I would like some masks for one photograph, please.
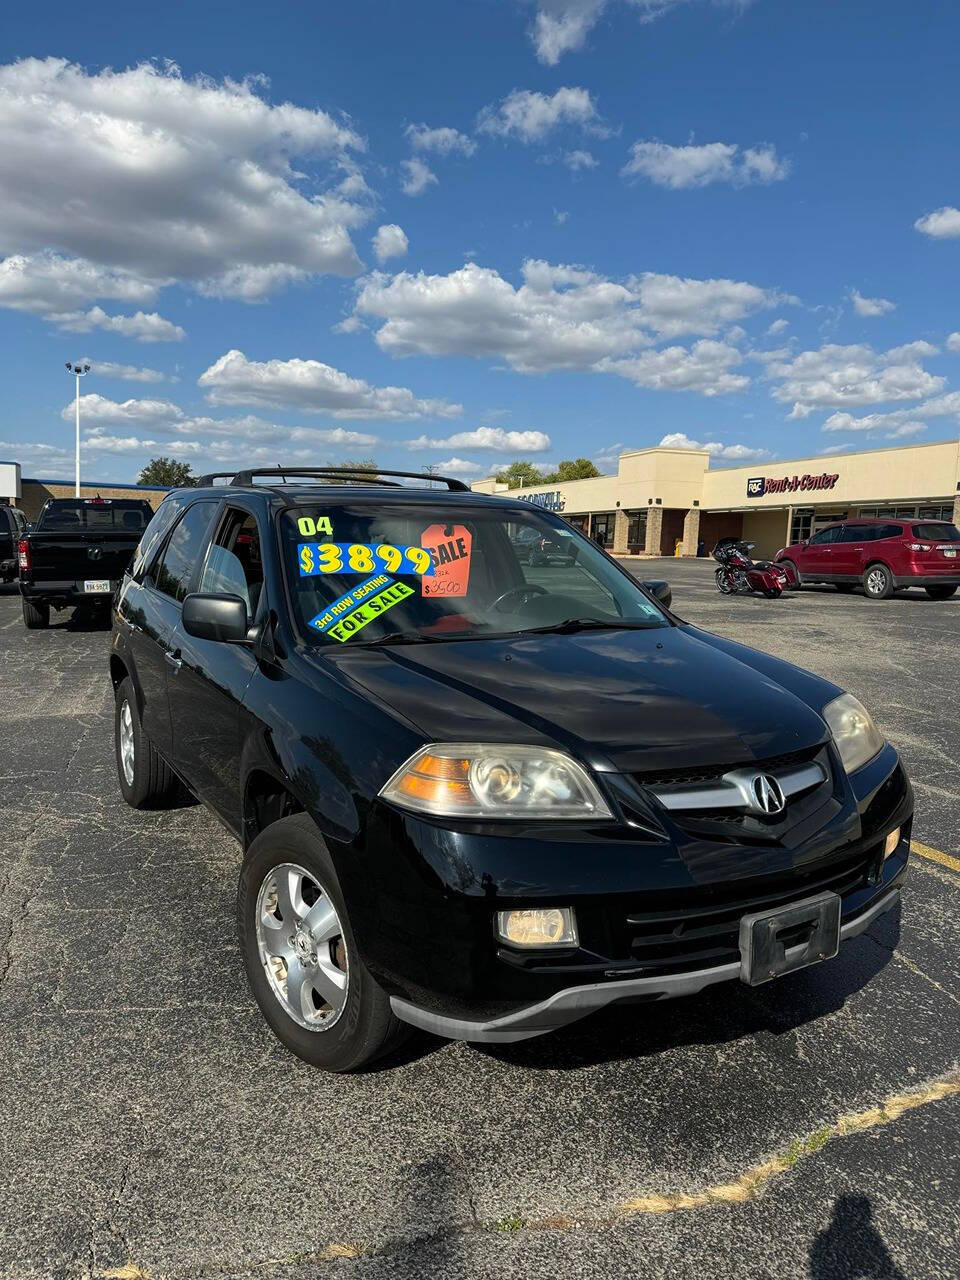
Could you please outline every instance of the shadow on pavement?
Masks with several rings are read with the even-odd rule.
[[[842,1195],[834,1201],[833,1214],[829,1226],[815,1237],[809,1257],[811,1280],[907,1280],[905,1273],[896,1265],[882,1237],[872,1222],[872,1204],[864,1195]]]

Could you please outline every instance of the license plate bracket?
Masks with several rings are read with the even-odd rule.
[[[836,894],[825,892],[772,911],[750,913],[742,917],[740,923],[741,980],[749,985],[759,985],[772,979],[833,957],[839,951],[841,898]]]
[[[95,580],[84,580],[83,585],[84,594],[109,594],[111,590],[110,580],[97,579]]]

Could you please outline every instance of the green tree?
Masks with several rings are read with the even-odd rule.
[[[563,460],[558,463],[556,470],[548,479],[557,481],[568,481],[599,476],[600,472],[593,462],[582,457],[572,460]]]
[[[372,458],[366,459],[348,460],[335,464],[336,466],[363,472],[369,472],[373,478],[378,478],[377,462]]]
[[[511,489],[541,484],[544,480],[544,476],[538,468],[528,461],[524,460],[516,460],[495,475],[496,482],[507,484]]]
[[[139,483],[143,485],[162,486],[173,488],[189,487],[195,484],[195,478],[192,473],[190,464],[171,458],[161,456],[151,460],[140,472]]]

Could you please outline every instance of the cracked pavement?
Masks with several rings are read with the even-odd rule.
[[[755,1198],[672,1213],[625,1213],[627,1201],[716,1189],[846,1116],[876,1107],[886,1097],[949,1078],[959,1064],[960,875],[916,856],[899,913],[885,915],[833,961],[755,990],[734,983],[686,1000],[608,1011],[549,1038],[483,1049],[418,1037],[377,1071],[354,1077],[326,1077],[287,1054],[271,1036],[248,995],[233,932],[239,848],[199,805],[138,814],[122,804],[115,777],[106,631],[81,616],[58,615],[49,632],[25,632],[15,588],[0,588],[0,669],[3,673],[0,858],[0,1273],[5,1277],[264,1277],[275,1280],[341,1273],[367,1277],[635,1277],[910,1277],[919,1280],[960,1276],[960,1200],[955,1156],[960,1094],[931,1099],[885,1124],[833,1139],[770,1179]],[[808,666],[859,695],[903,754],[917,789],[916,839],[958,857],[960,686],[954,665],[960,602],[908,597],[877,604],[824,589],[773,601],[718,596],[708,564],[663,561],[642,570],[671,579],[680,616]]]

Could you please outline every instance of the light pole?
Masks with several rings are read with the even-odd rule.
[[[75,375],[75,419],[76,429],[75,452],[75,496],[80,497],[80,378],[90,372],[90,363],[68,362],[66,364],[67,371]]]

